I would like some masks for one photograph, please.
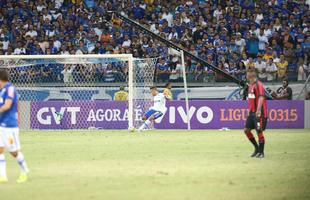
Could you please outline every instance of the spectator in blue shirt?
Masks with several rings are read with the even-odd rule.
[[[248,56],[254,58],[256,58],[259,52],[259,41],[256,35],[254,34],[256,33],[252,33],[251,35],[246,42],[246,47]]]
[[[159,62],[156,67],[156,74],[158,77],[158,81],[160,81],[164,82],[168,81],[170,73],[169,69],[169,65],[168,64],[164,59],[160,59]]]

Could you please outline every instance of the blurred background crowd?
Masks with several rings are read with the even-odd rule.
[[[185,48],[192,53],[207,60],[214,65],[242,79],[247,69],[254,68],[258,71],[258,78],[266,82],[282,81],[285,77],[293,81],[301,81],[305,80],[310,71],[310,19],[309,0],[212,0],[111,0],[107,1],[99,0],[0,0],[0,54],[10,55],[31,54],[35,55],[58,54],[113,54],[130,53],[139,58],[159,57],[155,73],[155,82],[177,82],[182,80],[182,68],[179,56],[177,52],[154,40],[148,35],[139,32],[116,18],[110,19],[106,11],[113,10],[123,14],[137,21],[155,33]],[[89,76],[102,77],[95,80],[106,82],[125,81],[127,72],[127,65],[120,66],[113,64],[98,65],[90,66],[51,66],[43,65],[38,68],[26,68],[15,70],[16,77],[23,76],[33,80],[52,81],[59,78],[63,81],[78,81],[69,77],[72,73],[81,78]],[[189,82],[220,82],[227,81],[222,75],[214,72],[207,66],[203,66],[189,59],[186,62],[186,70]]]

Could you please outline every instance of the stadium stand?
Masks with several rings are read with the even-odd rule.
[[[154,42],[151,37],[136,30],[116,18],[112,19],[107,18],[107,11],[112,10],[123,14],[137,21],[154,32],[182,46],[193,53],[235,76],[242,79],[247,68],[255,68],[263,81],[279,81],[285,78],[295,81],[305,80],[310,71],[309,61],[310,47],[310,21],[309,0],[263,0],[259,1],[247,0],[216,0],[212,1],[200,0],[173,0],[169,1],[139,0],[114,0],[110,1],[86,0],[1,0],[0,4],[0,54],[12,55],[29,54],[39,55],[44,54],[96,54],[131,53],[136,57],[144,58],[151,57],[161,57],[156,68],[155,81],[160,82],[170,81],[175,82],[182,81],[180,62],[179,58],[163,44]],[[39,82],[63,82],[84,80],[92,76],[97,78],[90,79],[100,82],[125,82],[127,70],[125,66],[118,66],[113,64],[87,69],[81,65],[69,70],[64,66],[43,66],[38,69],[18,69],[14,71],[17,82],[28,77],[32,80]],[[189,82],[221,82],[228,81],[220,74],[215,73],[210,69],[188,59],[186,66]],[[73,79],[68,79],[68,74],[72,74]]]

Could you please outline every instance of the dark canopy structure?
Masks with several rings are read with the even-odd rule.
[[[117,17],[127,23],[133,26],[139,30],[148,34],[153,38],[176,50],[181,51],[181,49],[184,53],[184,56],[188,57],[193,60],[203,65],[203,66],[207,66],[211,68],[213,70],[219,73],[220,73],[229,80],[237,84],[242,87],[246,86],[245,85],[244,81],[238,79],[225,71],[221,69],[201,58],[193,54],[185,49],[174,43],[156,34],[148,29],[137,22],[119,13],[112,11],[108,13]]]
[[[163,43],[169,47],[174,49],[178,51],[183,51],[184,55],[185,56],[199,63],[204,66],[208,66],[209,67],[216,72],[221,74],[226,78],[231,81],[237,84],[240,88],[240,92],[243,97],[243,99],[246,99],[247,90],[247,86],[246,81],[242,80],[240,80],[234,76],[223,70],[203,59],[193,54],[182,47],[156,34],[145,27],[139,23],[117,12],[113,11],[109,11],[108,14],[110,15],[109,18],[116,17],[129,24],[134,27],[140,31],[148,34],[153,38]]]

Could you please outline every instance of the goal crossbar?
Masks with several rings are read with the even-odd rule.
[[[129,58],[133,58],[133,55],[131,54],[79,54],[75,55],[68,54],[64,55],[0,55],[0,60],[8,60],[13,59],[11,60],[18,59],[61,59],[80,58],[103,58],[101,59],[108,58],[114,58],[128,60]]]

